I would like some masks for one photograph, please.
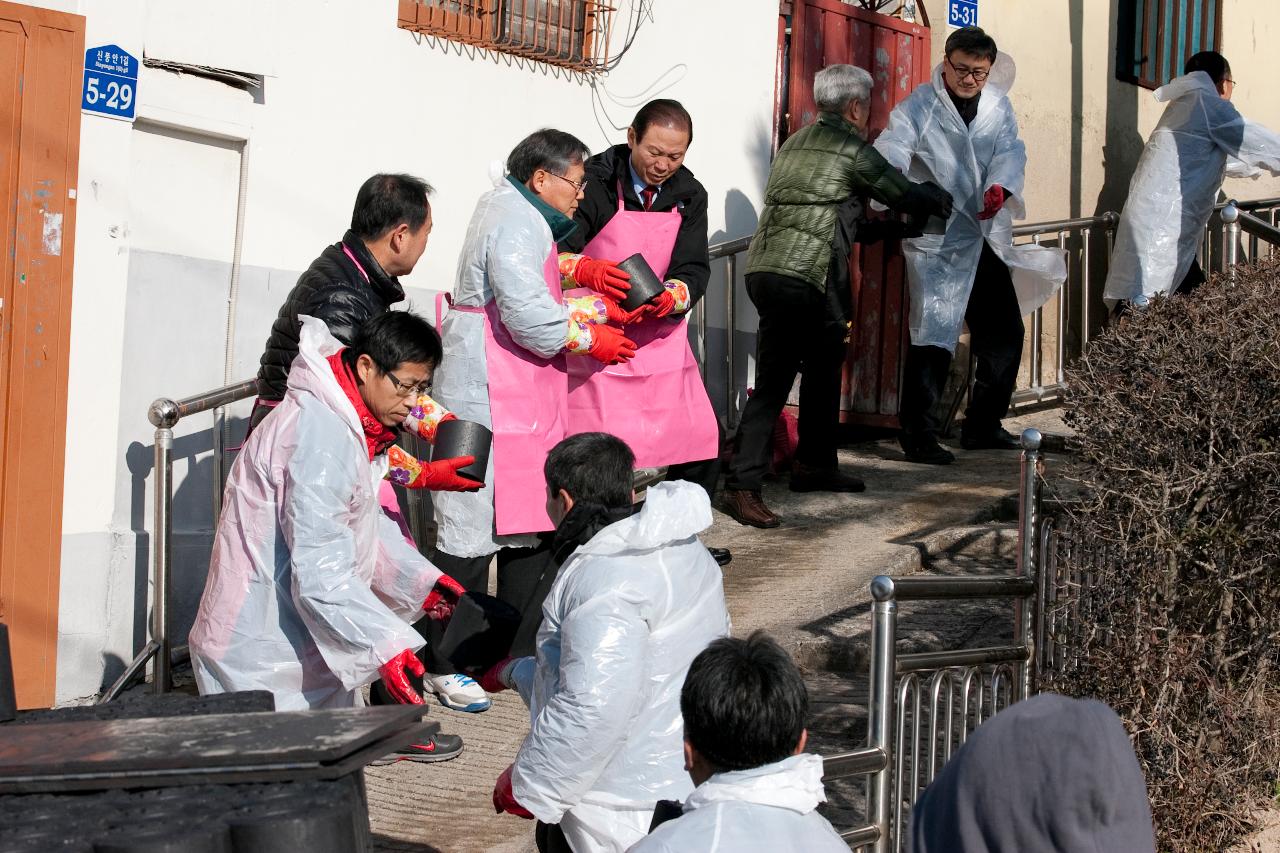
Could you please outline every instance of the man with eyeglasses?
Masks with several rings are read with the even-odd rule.
[[[415,652],[424,642],[410,623],[421,616],[447,619],[462,590],[418,552],[380,507],[377,484],[388,468],[387,451],[414,404],[413,391],[427,384],[442,355],[439,337],[426,321],[408,312],[390,311],[376,315],[357,330],[350,346],[344,347],[316,317],[300,317],[299,352],[291,367],[285,399],[249,438],[231,469],[201,604],[189,639],[195,679],[202,694],[251,690],[271,691],[278,711],[360,706],[360,688],[380,677],[399,703],[423,704],[408,677],[424,672]],[[413,761],[437,761],[457,756],[463,745],[456,736],[437,735],[409,748]]]
[[[945,57],[930,82],[921,85],[892,111],[888,126],[874,144],[887,160],[913,180],[936,182],[953,195],[955,208],[948,220],[926,223],[923,235],[902,241],[910,295],[910,346],[905,365],[900,409],[901,445],[909,462],[949,465],[956,457],[937,442],[942,426],[939,409],[953,354],[965,323],[978,367],[960,435],[964,449],[1018,449],[1018,440],[1000,425],[1009,408],[1021,359],[1024,334],[1023,317],[1047,301],[1066,278],[1063,250],[1012,244],[1012,221],[1026,216],[1022,196],[1026,159],[1014,112],[1007,97],[1015,75],[1011,58],[998,52],[995,41],[979,27],[967,27],[953,32],[945,44]]]
[[[1119,313],[1129,306],[1142,308],[1158,295],[1190,293],[1207,279],[1195,256],[1225,177],[1257,177],[1262,169],[1280,175],[1280,135],[1243,117],[1230,102],[1235,86],[1229,63],[1221,54],[1206,50],[1188,58],[1182,75],[1156,90],[1155,99],[1169,104],[1144,148],[1133,177],[1118,229],[1103,297]]]

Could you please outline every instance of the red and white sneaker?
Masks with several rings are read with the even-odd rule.
[[[370,762],[373,767],[404,761],[427,763],[445,761],[455,758],[463,751],[463,741],[459,736],[439,733],[422,741],[409,744],[392,753]]]

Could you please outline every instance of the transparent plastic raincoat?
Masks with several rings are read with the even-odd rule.
[[[1142,306],[1156,295],[1172,293],[1185,278],[1200,245],[1224,177],[1252,177],[1262,168],[1280,175],[1280,136],[1244,118],[1230,102],[1221,97],[1207,72],[1198,71],[1176,78],[1153,93],[1157,101],[1170,102],[1145,147],[1134,174],[1119,225],[1104,294],[1108,305],[1123,300]]]
[[[742,851],[769,851],[773,853],[847,853],[849,847],[816,808],[826,800],[822,782],[823,762],[818,755],[800,754],[777,762],[746,770],[719,773],[704,781],[684,802],[684,815],[660,826],[653,833],[629,849],[634,853],[738,853]]]
[[[976,117],[967,128],[947,93],[940,64],[934,69],[932,81],[921,85],[892,111],[888,125],[873,145],[893,165],[915,182],[932,181],[952,193],[955,208],[943,234],[929,234],[902,241],[910,295],[909,325],[912,345],[941,347],[953,352],[959,338],[984,239],[1009,270],[1024,316],[1045,303],[1066,279],[1065,252],[1054,248],[1012,244],[1012,220],[1026,217],[1023,196],[1026,156],[1012,107],[1007,97],[1017,72],[1011,57],[1000,52],[980,97]],[[996,184],[1010,193],[1002,209],[990,220],[978,221],[985,192]]]
[[[564,350],[567,343],[569,308],[550,297],[542,271],[547,258],[555,247],[551,232],[540,213],[500,173],[495,175],[495,186],[477,202],[459,258],[452,298],[453,305],[476,309],[496,299],[501,320],[512,340],[530,353],[548,360]],[[492,427],[484,314],[450,309],[441,324],[444,356],[433,380],[433,397],[460,418]],[[439,492],[432,495],[438,526],[438,549],[453,556],[472,557],[495,553],[499,548],[537,545],[536,535],[495,535],[493,458],[491,454],[484,488],[477,492]],[[563,372],[548,371],[548,381],[561,381],[567,389],[568,378]]]
[[[678,481],[651,486],[640,512],[603,529],[567,559],[543,605],[544,620],[538,634],[536,668],[525,659],[513,669],[513,680],[530,707],[531,729],[515,761],[512,779],[515,799],[544,823],[559,823],[575,852],[623,851],[646,833],[657,800],[685,798],[693,789],[683,765],[683,726],[679,698],[688,667],[698,652],[730,630],[720,569],[696,535],[713,523],[707,493],[694,484]]]
[[[388,465],[384,454],[370,462],[361,425],[325,358],[343,347],[320,320],[303,316],[298,356],[291,367],[285,399],[252,434],[235,461],[227,483],[206,586],[189,640],[195,677],[201,694],[266,689],[274,694],[277,711],[358,705],[358,688],[378,677],[378,668],[404,650],[421,648],[423,639],[409,624],[422,614],[422,604],[441,574],[402,536],[398,527],[380,508],[377,492]]]

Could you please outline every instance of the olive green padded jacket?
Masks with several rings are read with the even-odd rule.
[[[899,206],[912,184],[861,137],[851,123],[834,113],[821,112],[817,120],[785,140],[774,161],[766,189],[764,210],[748,251],[746,273],[769,272],[805,281],[825,292],[839,205],[853,195],[868,196],[892,208]]]

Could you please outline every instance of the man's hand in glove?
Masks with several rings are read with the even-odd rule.
[[[588,354],[604,364],[609,365],[621,363],[633,358],[636,353],[636,344],[624,336],[620,330],[608,325],[596,325],[591,328],[592,342]]]
[[[506,812],[525,819],[534,819],[533,815],[517,802],[514,796],[512,788],[512,779],[513,765],[507,767],[496,781],[493,793],[493,803],[496,813]]]
[[[573,272],[573,279],[579,284],[616,301],[624,300],[629,289],[629,274],[618,268],[614,262],[583,257],[577,264]]]
[[[427,618],[435,620],[443,620],[450,617],[458,601],[466,591],[454,578],[442,573],[423,603],[424,614]]]
[[[668,317],[675,309],[675,299],[671,290],[664,289],[662,293],[649,302],[637,309],[636,313],[646,318],[657,319]]]
[[[439,460],[423,464],[421,472],[415,482],[419,487],[437,491],[457,491],[468,492],[477,491],[486,485],[456,474],[458,470],[474,463],[476,457],[468,455],[459,457]]]
[[[993,185],[984,193],[984,207],[976,218],[980,221],[988,220],[994,217],[1004,205],[1008,195],[1007,191],[999,185]]]
[[[425,668],[412,650],[406,649],[382,666],[379,670],[383,684],[390,696],[398,703],[421,705],[425,702],[410,682],[406,670],[416,676],[421,677],[425,674]]]
[[[515,659],[508,656],[485,671],[477,680],[486,693],[497,693],[510,688],[508,681],[508,671]]]
[[[605,306],[607,322],[622,326],[632,323],[644,316],[644,306],[633,311],[622,308],[618,302],[608,297],[600,297]]]

